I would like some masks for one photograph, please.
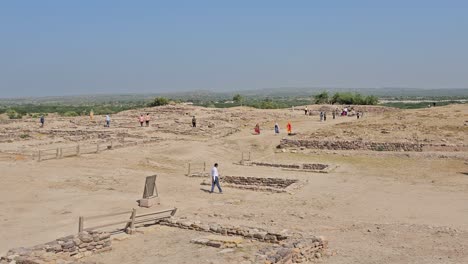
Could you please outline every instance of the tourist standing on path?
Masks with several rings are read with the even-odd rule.
[[[219,193],[222,193],[222,190],[220,186],[219,181],[218,165],[219,164],[215,163],[211,171],[212,180],[212,184],[210,193],[213,193],[215,185],[216,185],[219,191]]]
[[[143,127],[144,119],[144,117],[142,113],[139,118],[139,120],[141,127]]]
[[[332,118],[335,119],[336,113],[334,110],[332,113]]]
[[[288,121],[287,125],[287,129],[288,135],[291,135],[292,133],[292,126],[290,122]]]
[[[195,116],[193,116],[192,121],[192,127],[196,127],[196,120]]]
[[[45,119],[44,115],[41,115],[40,119],[41,127],[44,127]]]
[[[309,114],[308,113],[308,107],[306,106],[304,110],[305,111],[305,115]]]
[[[324,114],[321,110],[320,115],[320,121],[323,121]]]
[[[278,123],[275,123],[274,127],[275,135],[279,134],[279,127]]]
[[[254,129],[255,134],[260,134],[260,128],[258,123],[257,123]]]
[[[324,121],[326,121],[326,112],[324,112],[323,115]]]
[[[111,120],[109,114],[107,114],[105,118],[106,122],[106,127],[110,127],[110,122]]]
[[[146,126],[147,127],[149,127],[150,117],[149,113],[147,113],[145,118]]]

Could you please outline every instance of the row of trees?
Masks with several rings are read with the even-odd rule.
[[[329,96],[328,92],[325,91],[321,93],[314,96],[314,100],[316,104],[337,104],[370,105],[375,105],[379,102],[378,97],[372,95],[364,96],[358,93],[344,92],[341,93],[337,92],[333,96]]]

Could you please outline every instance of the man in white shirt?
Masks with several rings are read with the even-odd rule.
[[[215,162],[214,166],[211,171],[212,180],[212,184],[210,193],[213,193],[215,185],[216,185],[220,193],[222,193],[222,190],[220,186],[219,181],[218,164],[216,163]]]

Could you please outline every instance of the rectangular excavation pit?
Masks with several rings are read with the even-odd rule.
[[[233,176],[224,176],[220,178],[220,182],[221,186],[258,191],[262,191],[275,192],[279,193],[282,192],[289,192],[300,187],[301,186],[300,181],[296,179],[274,178],[255,177]],[[204,180],[200,185],[207,185],[211,186],[211,180]]]
[[[240,165],[251,166],[260,166],[267,167],[280,168],[284,170],[304,171],[305,172],[316,172],[327,173],[333,169],[334,167],[330,165],[326,164],[314,163],[289,164],[276,163],[272,163],[249,161],[242,161],[241,160]]]

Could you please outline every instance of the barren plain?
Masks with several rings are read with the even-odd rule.
[[[45,127],[40,128],[37,119],[0,120],[0,233],[0,256],[12,248],[32,246],[78,232],[78,216],[106,214],[136,208],[142,212],[177,207],[177,217],[194,221],[257,227],[294,233],[324,236],[328,242],[327,254],[313,261],[327,263],[468,263],[468,105],[456,105],[416,110],[401,110],[379,107],[362,107],[363,118],[337,116],[334,120],[329,112],[326,122],[320,122],[317,112],[330,106],[312,106],[315,115],[307,116],[300,109],[260,110],[242,107],[226,109],[214,109],[180,105],[126,111],[112,116],[111,127],[104,127],[104,117],[71,117],[47,116]],[[227,250],[190,243],[192,239],[205,236],[201,232],[161,226],[113,241],[112,251],[83,258],[81,262],[98,263],[258,263],[258,251],[266,244],[246,239],[242,247]],[[209,186],[199,185],[208,178],[186,176],[189,164],[191,172],[208,172],[215,162],[219,163],[220,176],[290,179],[302,183],[291,192],[275,192],[224,186],[222,194],[208,192]],[[282,138],[290,140],[308,139],[322,141],[354,141],[428,144],[420,151],[407,151],[320,149],[304,147],[279,147]],[[141,198],[145,177],[158,174],[156,183],[161,205],[146,209],[138,208],[136,201]],[[264,166],[244,166],[241,161],[243,156],[253,161],[274,164],[304,164],[317,163],[329,165],[333,169],[323,173]],[[140,113],[151,113],[150,127],[140,127],[137,118]],[[288,136],[285,131],[288,120],[292,124],[294,135]],[[260,123],[261,135],[253,135],[253,126]],[[280,125],[280,135],[275,135],[273,129],[275,121]],[[197,128],[190,127],[193,114],[197,119]]]

